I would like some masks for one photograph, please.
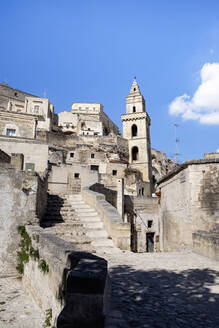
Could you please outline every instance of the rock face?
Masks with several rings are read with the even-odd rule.
[[[151,148],[152,166],[152,175],[154,182],[158,181],[158,180],[169,172],[179,164],[176,163],[172,160],[167,158],[165,153],[164,153],[153,148]]]

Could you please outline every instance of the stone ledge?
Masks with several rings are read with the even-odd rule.
[[[105,200],[105,195],[92,191],[88,187],[82,188],[82,196],[84,201],[93,207],[94,207],[97,212],[100,216],[103,221],[105,228],[117,247],[123,250],[130,250],[130,237],[131,239],[130,224],[128,223],[124,223],[115,207],[114,207],[109,203]]]
[[[205,164],[218,163],[219,165],[219,158],[213,158],[211,159],[205,159],[193,160],[189,160],[182,164],[178,166],[171,171],[166,175],[157,181],[157,185],[159,185],[165,181],[169,179],[180,172],[181,171],[188,167],[190,165]]]
[[[214,260],[219,261],[219,234],[207,232],[205,231],[199,231],[192,234],[193,244],[193,251],[197,253],[208,257]]]
[[[46,262],[50,272],[42,273],[38,265],[38,261],[31,259],[25,264],[23,281],[25,287],[44,311],[52,309],[53,324],[57,323],[57,327],[63,327],[63,323],[77,327],[90,326],[94,323],[99,322],[102,328],[103,318],[103,310],[105,287],[107,276],[107,261],[95,255],[81,251],[79,247],[65,241],[54,235],[48,233],[43,229],[37,226],[27,225],[26,230],[31,238],[34,249],[38,249],[40,258]],[[85,315],[89,312],[89,316]]]

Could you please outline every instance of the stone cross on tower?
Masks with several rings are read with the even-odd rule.
[[[142,177],[144,181],[151,182],[151,156],[150,133],[150,118],[145,109],[145,101],[143,96],[140,91],[136,78],[134,78],[128,97],[126,99],[126,114],[122,114],[123,130],[123,137],[128,139],[129,149],[129,160],[130,166],[138,170],[142,173]]]

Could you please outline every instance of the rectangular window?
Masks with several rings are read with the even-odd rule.
[[[74,176],[74,178],[79,179],[80,175],[79,173],[75,173]]]
[[[91,156],[91,158],[95,158],[95,154],[92,153]]]
[[[34,105],[34,113],[38,114],[40,109],[40,106],[38,105]]]
[[[116,176],[117,174],[117,170],[113,170],[112,173],[113,176]]]
[[[99,166],[97,165],[91,165],[91,170],[96,171],[100,170],[99,169]]]
[[[70,157],[73,158],[74,158],[74,153],[70,153]]]
[[[6,131],[6,135],[9,136],[16,136],[16,129],[7,129]]]
[[[151,228],[153,223],[153,221],[152,220],[148,220],[148,228]]]
[[[34,171],[35,169],[35,164],[33,163],[26,163],[25,166],[25,170],[28,171]]]

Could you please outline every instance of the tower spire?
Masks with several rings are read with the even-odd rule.
[[[133,80],[129,94],[130,95],[134,96],[132,95],[138,96],[136,95],[141,95],[140,89],[138,84],[136,80],[136,76],[134,76],[134,80]]]

